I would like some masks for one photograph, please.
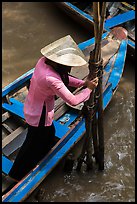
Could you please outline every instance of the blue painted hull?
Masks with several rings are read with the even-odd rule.
[[[93,30],[94,20],[93,22],[93,17],[80,9],[76,6],[69,2],[61,2],[56,4],[62,9],[75,20],[80,23],[89,30]],[[135,20],[135,12],[134,10],[130,10],[124,13],[118,15],[106,20],[104,26],[104,31],[109,31],[113,28],[120,25],[121,27],[121,24],[123,28],[123,24],[125,24],[130,21]],[[132,40],[131,37],[129,37],[128,42],[128,48],[129,46],[128,53],[130,54],[134,54],[135,50],[135,38],[134,36]],[[130,32],[130,29],[129,30]]]
[[[71,131],[70,131],[69,125],[77,118],[78,114],[75,110],[70,110],[60,118],[54,122],[56,127],[58,137],[60,138],[60,142],[56,145],[54,147],[48,155],[32,170],[30,174],[29,174],[16,185],[12,188],[10,192],[3,196],[3,202],[22,202],[30,195],[32,191],[36,189],[37,187],[46,177],[52,170],[62,159],[70,150],[83,136],[85,132],[85,121],[83,117],[80,122],[76,123]],[[122,40],[118,53],[117,53],[115,62],[110,76],[108,80],[109,86],[104,90],[103,95],[103,109],[105,110],[108,105],[112,99],[113,95],[117,88],[123,73],[127,48],[127,40]],[[4,97],[13,90],[26,81],[31,78],[34,68],[24,75],[20,77],[12,83],[10,84],[2,90],[2,96]],[[19,116],[19,117],[24,118],[24,117],[19,110],[16,110],[17,105],[21,110],[21,104],[13,99],[11,99],[11,102],[16,105],[12,109],[10,104],[4,103],[2,107],[6,110],[10,110],[10,107],[12,113]],[[95,43],[94,42],[94,38],[79,44],[79,49],[83,50]],[[111,65],[113,61],[113,56],[104,69],[107,72],[109,72]],[[11,167],[12,163],[8,161],[8,167],[9,169],[4,169],[4,163],[3,164],[3,172],[8,173]],[[64,125],[59,122],[64,119],[64,117],[68,117],[69,115],[69,119]],[[102,39],[106,37],[107,33],[103,33]],[[6,160],[3,156],[3,162],[7,162]]]

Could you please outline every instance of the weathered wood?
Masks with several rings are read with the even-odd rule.
[[[110,35],[107,40],[107,38],[102,41],[101,46],[101,53],[103,62],[102,63],[103,67],[107,64],[109,59],[116,53],[119,47],[120,42],[112,39]],[[87,55],[87,60],[89,60],[90,56],[89,58],[89,54],[92,50],[93,52],[94,46],[93,44],[92,46],[88,46],[83,52],[85,55],[86,57]],[[88,76],[88,71],[87,74]]]
[[[2,152],[7,156],[9,156],[13,153],[20,148],[24,141],[25,140],[28,129],[26,127],[26,129],[21,131],[20,133],[16,134],[16,138],[15,136],[13,140],[11,139],[8,141],[7,142],[6,147],[5,145],[2,149]]]
[[[8,112],[6,112],[2,114],[2,123],[10,117],[12,115]]]
[[[10,128],[6,123],[2,123],[2,126],[10,133],[14,132],[12,131],[14,130]]]
[[[110,64],[111,62],[111,67],[110,65],[109,71],[104,74],[104,70],[103,73],[103,78],[102,86],[103,90],[104,88],[107,84],[110,76],[113,69],[114,65],[117,55],[117,52],[112,58]]]
[[[130,32],[132,33],[128,33],[128,37],[132,39],[132,41],[136,42],[135,41],[135,37],[134,33]]]
[[[120,43],[118,41],[114,40],[111,39],[110,42],[101,49],[101,53],[103,61],[103,66],[106,65],[110,58],[118,51]]]
[[[10,134],[5,138],[2,140],[2,148],[4,148],[8,143],[9,145],[9,141],[10,142],[16,138],[24,129],[24,128],[20,126],[19,128],[18,128]]]

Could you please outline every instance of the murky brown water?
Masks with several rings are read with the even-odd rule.
[[[104,172],[99,172],[96,168],[91,172],[82,171],[79,175],[75,170],[75,167],[71,175],[64,174],[59,166],[48,176],[41,186],[42,191],[36,199],[34,198],[35,192],[28,200],[32,202],[40,201],[45,202],[51,201],[52,202],[62,201],[83,202],[130,202],[135,201],[135,77],[135,71],[134,60],[130,58],[127,58],[123,77],[115,94],[104,115],[105,135],[105,168]],[[90,34],[80,26],[75,24],[72,20],[58,9],[54,3],[44,2],[10,2],[3,2],[2,5],[2,49],[3,53],[2,62],[2,87],[3,87],[30,69],[34,67],[37,60],[41,55],[40,50],[42,47],[57,39],[69,34],[79,43],[92,37],[92,33]]]

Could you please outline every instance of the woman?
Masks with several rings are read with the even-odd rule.
[[[71,67],[77,67],[85,65],[87,63],[84,56],[82,52],[72,38],[69,35],[63,38],[62,38],[43,48],[41,52],[44,56],[39,59],[35,67],[35,70],[32,77],[28,94],[25,101],[24,108],[24,113],[26,121],[28,125],[28,132],[25,140],[16,158],[12,168],[9,173],[9,176],[16,182],[22,179],[31,169],[35,167],[38,162],[44,157],[55,144],[55,130],[53,122],[54,112],[54,107],[55,95],[60,96],[63,100],[71,105],[76,105],[89,99],[89,97],[92,90],[97,86],[98,82],[98,77],[93,81],[85,81],[72,77],[67,74],[71,71]],[[67,87],[68,85],[74,87],[88,86],[85,88],[79,94],[75,95],[72,94]]]

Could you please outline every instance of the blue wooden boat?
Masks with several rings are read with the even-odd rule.
[[[109,31],[113,28],[117,26],[121,26],[125,28],[128,32],[128,53],[133,54],[134,54],[135,48],[135,2],[132,2],[132,4],[127,2],[107,2],[109,3],[107,7],[109,11],[110,10],[111,10],[111,14],[108,18],[108,15],[106,15],[106,18],[104,26],[104,32]],[[94,24],[93,19],[92,2],[86,1],[82,1],[84,2],[58,2],[57,5],[60,8],[64,11],[71,17],[76,21],[81,24],[82,24],[82,26],[90,31],[93,29]],[[115,5],[113,4],[111,3],[115,3]]]
[[[64,103],[62,99],[57,98],[55,102],[55,118],[54,123],[57,131],[56,136],[58,138],[58,142],[56,144],[46,156],[40,161],[38,165],[8,192],[2,196],[2,202],[23,202],[39,185],[76,144],[80,140],[84,137],[85,131],[85,121],[83,117],[79,117],[79,111],[72,108],[68,106]],[[3,112],[2,119],[2,127],[6,129],[8,133],[6,137],[3,137],[2,144],[2,183],[4,186],[4,179],[6,179],[11,168],[16,154],[18,150],[24,141],[27,129],[24,118],[23,109],[23,102],[25,97],[27,93],[27,87],[31,78],[35,68],[34,68],[29,71],[4,88],[2,90],[2,101],[3,99],[2,108]],[[102,54],[104,71],[103,72],[103,109],[105,110],[108,105],[112,99],[113,95],[117,89],[124,69],[125,60],[127,51],[127,47],[128,39],[121,39],[111,38],[116,34],[112,33],[106,32],[102,36]],[[94,43],[95,39],[92,38],[78,45],[88,59],[90,52],[94,47]],[[88,74],[88,69],[85,67],[79,70],[79,78],[84,79]],[[10,117],[14,126],[14,130],[9,127],[9,123]],[[80,90],[77,89],[73,91],[75,93]]]

